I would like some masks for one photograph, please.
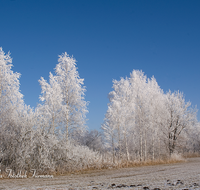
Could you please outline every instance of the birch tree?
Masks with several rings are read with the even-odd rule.
[[[49,84],[42,76],[41,79],[39,81],[41,86],[42,92],[42,96],[41,94],[40,99],[43,103],[43,104],[38,106],[39,115],[42,115],[43,119],[43,125],[46,126],[46,130],[48,130],[48,133],[53,134],[55,134],[55,131],[56,127],[59,127],[61,121],[62,107],[63,96],[60,85],[59,84],[56,77],[51,73],[49,75]]]
[[[140,161],[141,161],[145,160],[146,154],[146,134],[148,123],[147,119],[148,107],[148,93],[147,82],[147,78],[142,71],[134,70],[133,71],[130,76],[130,80],[133,97],[135,104],[134,110],[135,124],[135,129],[140,137]]]
[[[148,144],[151,146],[152,158],[154,160],[156,155],[155,154],[157,151],[159,158],[160,156],[160,142],[161,137],[160,124],[162,120],[163,122],[164,116],[164,109],[165,111],[164,102],[164,95],[163,90],[159,87],[157,82],[155,78],[153,77],[150,79],[148,79],[148,106],[149,104],[148,110],[149,114],[148,112],[149,134],[149,138],[151,142]]]
[[[70,131],[76,130],[81,132],[85,130],[86,115],[87,111],[87,103],[84,99],[85,92],[86,90],[83,82],[84,80],[79,77],[79,73],[78,73],[76,65],[76,61],[73,57],[69,57],[69,56],[66,52],[61,55],[59,55],[58,63],[56,66],[55,70],[56,74],[56,78],[59,84],[61,90],[62,102],[62,122],[65,127],[66,136],[66,140],[68,143]]]

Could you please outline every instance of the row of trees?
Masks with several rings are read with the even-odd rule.
[[[140,71],[132,71],[130,78],[123,78],[119,81],[114,80],[113,87],[113,91],[109,93],[110,102],[108,106],[108,110],[105,116],[105,120],[102,126],[103,132],[95,131],[88,131],[86,127],[87,102],[84,100],[85,92],[83,81],[79,76],[76,65],[76,60],[65,53],[59,56],[58,63],[55,68],[55,75],[49,73],[49,83],[42,76],[39,81],[42,90],[39,98],[41,102],[34,110],[24,103],[23,96],[20,91],[19,74],[12,71],[12,60],[9,53],[7,55],[0,47],[0,158],[1,170],[4,171],[8,167],[14,170],[22,169],[27,170],[35,169],[43,171],[47,170],[60,171],[69,171],[80,170],[88,168],[99,168],[110,165],[115,165],[124,161],[144,161],[148,159],[155,159],[178,152],[188,150],[192,147],[194,151],[199,151],[199,129],[196,119],[196,110],[190,108],[190,103],[185,102],[182,93],[178,92],[164,94],[156,82],[155,78],[149,79]]]
[[[190,107],[190,102],[185,102],[183,94],[178,91],[173,93],[170,91],[165,94],[158,85],[154,77],[150,79],[147,78],[142,71],[133,70],[129,78],[122,78],[118,81],[114,79],[113,84],[113,91],[109,93],[109,98],[110,102],[108,108],[102,128],[106,138],[107,145],[112,151],[113,162],[123,160],[138,160],[142,161],[158,159],[165,157],[169,157],[174,153],[186,151],[187,144],[193,140],[188,138],[191,132],[197,128],[196,114],[197,110]]]

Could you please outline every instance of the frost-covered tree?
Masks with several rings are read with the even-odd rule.
[[[14,73],[11,69],[13,65],[11,64],[12,60],[9,53],[5,54],[2,49],[1,47],[0,49],[0,112],[1,116],[0,121],[1,126],[4,126],[14,118],[18,116],[18,111],[23,109],[23,95],[20,93],[19,88],[20,85],[19,80],[20,74],[18,73]]]
[[[187,130],[187,140],[186,145],[183,150],[186,154],[186,155],[191,154],[199,154],[200,150],[200,123],[198,122],[196,122],[196,125],[192,127]]]
[[[76,156],[82,156],[78,154],[78,149],[83,148],[77,139],[78,136],[83,138],[85,130],[85,116],[87,112],[87,103],[84,99],[85,88],[83,85],[83,79],[80,79],[77,69],[75,59],[65,53],[60,55],[55,70],[55,75],[50,73],[48,83],[42,76],[39,81],[42,90],[40,97],[41,104],[38,105],[35,111],[35,128],[33,137],[34,145],[33,151],[31,156],[33,159],[32,163],[35,168],[38,167],[38,163],[42,169],[43,168],[54,169],[59,168],[66,167],[71,170],[76,169],[73,165],[76,159],[73,155],[72,147],[75,148],[75,145],[77,151]],[[81,158],[84,162],[87,160]]]
[[[30,110],[26,105],[25,107],[23,100],[23,96],[20,92],[20,85],[19,80],[20,74],[12,72],[12,60],[9,53],[5,54],[1,47],[0,50],[0,148],[2,164],[5,166],[12,166],[16,168],[17,166],[22,165],[22,156],[25,160],[29,149],[29,143],[31,132],[29,127],[30,121],[27,117],[27,115]],[[25,125],[28,124],[28,126]]]
[[[161,149],[161,144],[162,134],[160,129],[162,120],[165,116],[164,100],[164,96],[163,92],[159,86],[155,78],[153,77],[150,79],[148,79],[148,117],[149,131],[148,136],[150,137],[149,139],[149,143],[148,143],[150,147],[149,147],[151,151],[153,161],[156,158],[154,157],[159,157],[160,159]],[[157,156],[156,154],[157,152]]]
[[[146,79],[142,72],[138,71],[133,71],[130,78],[121,78],[120,81],[114,80],[113,83],[113,91],[109,93],[109,97],[110,103],[108,104],[108,108],[107,112],[105,116],[105,121],[102,127],[105,135],[108,140],[112,141],[113,156],[115,155],[114,151],[119,153],[119,159],[121,159],[122,155],[126,155],[126,160],[129,161],[130,159],[130,148],[133,152],[133,146],[135,146],[135,139],[138,138],[138,132],[142,138],[143,127],[141,109],[145,108],[140,105],[145,103],[145,100],[142,99],[145,94],[144,90],[141,89],[146,89],[144,85],[146,85]],[[136,126],[138,131],[136,133]]]
[[[56,66],[55,70],[56,74],[56,78],[60,87],[61,91],[62,101],[62,123],[65,128],[66,135],[66,139],[68,142],[70,132],[74,130],[83,131],[85,130],[85,125],[87,109],[87,103],[84,99],[85,92],[85,88],[83,84],[84,79],[81,79],[77,70],[76,64],[76,60],[72,57],[69,57],[69,56],[66,52],[59,56],[58,63]]]
[[[130,90],[129,89],[129,83],[127,79],[120,78],[122,79],[120,81],[114,80],[113,83],[113,89],[114,90],[109,93],[109,99],[110,103],[108,104],[108,108],[107,112],[105,116],[104,123],[102,126],[107,141],[111,143],[112,148],[113,162],[115,162],[115,149],[117,149],[118,155],[118,159],[122,159],[122,152],[124,151],[126,155],[126,159],[129,160],[129,154],[127,138],[128,134],[128,128],[127,124],[128,120],[128,116],[131,110],[128,109],[128,102]]]
[[[171,91],[170,91],[166,94],[165,99],[165,116],[163,120],[163,132],[165,136],[165,143],[170,155],[173,154],[179,144],[179,141],[184,132],[186,132],[188,128],[190,128],[196,124],[196,109],[194,109],[190,108],[191,103],[189,102],[185,102],[185,100],[182,93],[178,92],[171,93]]]
[[[85,131],[85,124],[87,109],[87,103],[84,99],[85,92],[85,88],[83,84],[84,79],[81,79],[77,70],[76,61],[73,57],[69,57],[68,53],[63,53],[65,54],[60,55],[55,70],[56,75],[55,76],[50,72],[49,79],[49,83],[41,77],[39,81],[42,89],[42,94],[40,97],[40,99],[43,103],[37,107],[38,117],[39,124],[43,123],[42,126],[46,130],[51,134],[55,134],[55,132],[59,130],[65,133],[66,140],[68,143],[70,133],[71,133],[75,130],[81,132]]]
[[[73,134],[72,135],[74,140],[81,145],[83,145],[89,147],[91,150],[96,151],[103,152],[104,150],[104,146],[103,137],[102,133],[97,130],[93,130],[89,131],[88,130],[86,131],[82,134],[78,133],[77,134],[75,130]]]
[[[140,149],[139,151],[140,155],[140,159],[141,161],[145,159],[146,155],[146,140],[148,124],[148,97],[149,99],[148,93],[147,78],[142,71],[134,70],[133,71],[130,76],[131,90],[132,90],[134,105],[135,105],[133,108],[134,116],[135,122],[134,120],[135,125],[134,130],[138,132],[135,133],[138,134],[138,138],[136,135],[136,137],[139,141],[139,145]]]
[[[61,88],[55,76],[54,77],[52,73],[50,73],[49,78],[49,84],[42,76],[41,79],[39,81],[41,86],[42,92],[42,96],[41,94],[40,99],[43,103],[42,105],[38,105],[37,109],[38,113],[38,117],[42,117],[41,118],[39,121],[43,124],[42,128],[43,126],[48,132],[46,133],[55,134],[55,130],[57,126],[58,128],[61,121],[63,95],[61,89]],[[41,120],[42,118],[42,122]]]

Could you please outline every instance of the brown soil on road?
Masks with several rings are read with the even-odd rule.
[[[72,190],[79,189],[141,189],[167,189],[200,189],[200,158],[189,158],[186,162],[170,164],[165,164],[150,166],[144,166],[129,168],[112,169],[108,170],[94,171],[83,174],[74,174],[63,176],[56,176],[53,178],[41,179],[43,178],[34,179],[36,178],[18,179],[0,179],[0,189],[32,189],[43,190],[54,189],[59,190],[70,189]]]

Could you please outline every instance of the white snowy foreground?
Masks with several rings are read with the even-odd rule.
[[[24,189],[50,190],[77,189],[139,189],[149,189],[153,190],[166,189],[166,190],[171,189],[189,189],[200,189],[200,158],[189,158],[186,162],[171,164],[167,164],[152,166],[146,166],[129,168],[105,170],[90,172],[83,174],[77,174],[62,176],[55,176],[54,178],[44,179],[39,178],[35,179],[31,178],[25,179],[0,179],[0,189]]]

